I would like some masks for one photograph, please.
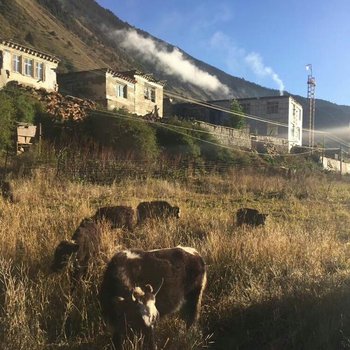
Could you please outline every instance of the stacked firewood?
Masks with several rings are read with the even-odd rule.
[[[47,112],[52,115],[61,120],[70,120],[79,121],[85,119],[89,110],[96,109],[96,105],[93,101],[85,99],[81,99],[76,97],[70,96],[64,96],[58,93],[47,93],[47,95],[41,96],[40,100],[45,103]]]
[[[49,92],[44,89],[37,89],[20,84],[12,82],[12,85],[16,84],[16,87],[21,89],[29,93],[40,101],[44,104],[46,108],[46,112],[56,118],[60,121],[66,121],[70,120],[75,121],[81,121],[85,119],[90,109],[96,109],[96,103],[90,100],[86,99],[82,99],[77,97],[71,96],[65,96],[57,92]]]

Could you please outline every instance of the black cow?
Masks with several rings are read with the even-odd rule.
[[[245,224],[247,225],[254,226],[264,225],[268,214],[265,214],[259,213],[259,211],[255,209],[247,208],[241,208],[236,212],[237,226],[241,226]]]
[[[122,349],[123,340],[129,335],[128,331],[131,327],[135,331],[145,336],[145,348],[154,349],[153,329],[157,313],[161,317],[179,310],[188,328],[198,319],[202,295],[206,284],[206,271],[204,261],[195,249],[179,246],[174,248],[147,251],[139,250],[127,250],[116,253],[109,263],[103,277],[100,293],[100,301],[103,315],[113,332],[113,343],[117,350]],[[148,296],[142,306],[148,306],[147,310],[142,312],[130,304],[136,285],[144,291],[148,291]],[[158,287],[158,293],[151,294],[150,286]]]
[[[180,218],[180,208],[177,206],[171,206],[168,202],[164,201],[152,201],[150,202],[142,202],[138,205],[137,210],[137,220],[138,224],[143,223],[147,219],[167,218],[171,217]]]
[[[95,256],[100,252],[101,240],[101,232],[99,227],[92,219],[84,219],[74,233],[72,237],[72,241],[65,240],[60,242],[56,248],[54,255],[54,259],[51,268],[53,272],[59,272],[66,266],[70,257],[75,253],[77,254],[74,263],[74,276],[77,280],[86,273],[90,259]]]
[[[101,220],[106,220],[110,222],[112,228],[126,228],[132,232],[134,221],[134,211],[131,207],[125,206],[111,206],[109,207],[102,207],[98,209],[92,218],[94,221]]]
[[[10,202],[14,203],[14,199],[13,188],[12,184],[8,181],[5,181],[1,182],[1,194],[4,199]]]

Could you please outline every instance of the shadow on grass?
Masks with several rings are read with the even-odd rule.
[[[211,320],[212,327],[208,332],[214,332],[214,342],[213,349],[227,350],[263,349],[277,350],[282,349],[336,349],[350,349],[350,281],[347,285],[332,292],[322,297],[315,297],[310,294],[294,295],[278,300],[271,300],[264,303],[252,306],[246,309],[237,309],[227,310],[227,317],[222,317],[219,321]]]

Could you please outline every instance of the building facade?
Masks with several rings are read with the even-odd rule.
[[[242,108],[244,113],[248,115],[246,119],[246,123],[249,128],[250,133],[259,136],[264,136],[284,140],[288,145],[288,150],[295,146],[302,146],[302,134],[303,108],[292,96],[269,96],[269,97],[251,98],[247,98],[237,99]],[[217,123],[223,120],[230,118],[230,114],[223,111],[215,111],[210,111],[210,118]],[[210,101],[212,104],[225,109],[230,109],[231,100]],[[259,121],[259,118],[264,119],[264,121]],[[271,121],[266,123],[266,120]]]
[[[56,71],[59,61],[57,57],[48,54],[29,47],[18,44],[11,41],[0,39],[0,88],[3,88],[9,81],[16,81],[21,84],[35,88],[42,88],[48,91],[56,91],[57,89]]]
[[[123,108],[132,113],[143,116],[149,114],[156,114],[161,118],[163,115],[163,90],[164,82],[155,80],[152,75],[146,74],[136,71],[117,72],[107,68],[69,73],[63,74],[59,74],[58,78],[59,88],[62,93],[90,99],[98,103],[102,107],[111,110]]]
[[[250,132],[258,135],[275,137],[287,140],[289,149],[294,146],[302,146],[302,136],[303,108],[292,96],[272,96],[270,97],[252,98],[238,99],[238,100],[245,114],[259,117],[263,119],[271,121],[272,122],[263,122],[252,119],[247,119],[247,123],[250,128]]]

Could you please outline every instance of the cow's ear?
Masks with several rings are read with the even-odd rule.
[[[71,241],[67,243],[67,245],[69,249],[72,253],[77,252],[79,248],[79,244],[75,243],[77,242]]]

